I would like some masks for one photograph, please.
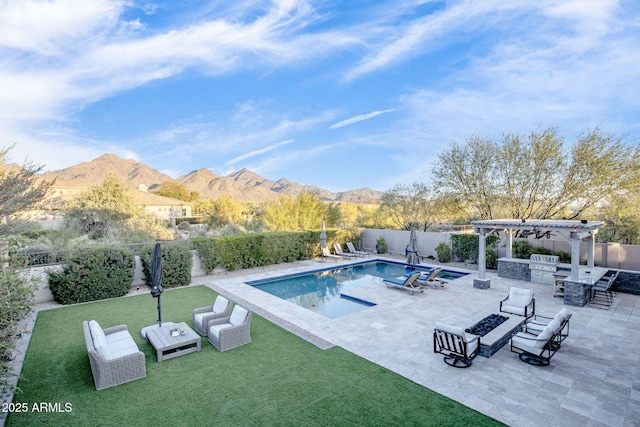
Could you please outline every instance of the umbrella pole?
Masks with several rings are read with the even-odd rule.
[[[161,307],[160,294],[157,299],[158,320],[159,327],[162,327],[161,318]]]

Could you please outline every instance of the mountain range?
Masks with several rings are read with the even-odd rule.
[[[202,199],[215,199],[224,194],[229,195],[240,202],[259,202],[276,199],[283,195],[296,196],[303,192],[314,192],[324,201],[367,203],[378,200],[383,193],[369,188],[358,189],[335,193],[313,185],[304,185],[282,178],[276,181],[269,180],[247,169],[243,169],[225,176],[220,176],[205,168],[199,169],[178,178],[174,178],[135,160],[121,158],[113,154],[105,154],[89,162],[84,162],[61,170],[46,172],[42,177],[46,179],[56,179],[56,185],[76,187],[89,187],[100,185],[109,174],[114,174],[126,184],[134,188],[144,185],[152,192],[163,182],[174,180],[187,187],[189,191],[199,193]]]

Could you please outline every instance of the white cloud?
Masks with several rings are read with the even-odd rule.
[[[329,129],[335,129],[350,125],[359,122],[363,121],[368,120],[379,115],[395,111],[392,109],[382,110],[376,111],[369,113],[355,116],[345,120],[341,121],[330,126]]]
[[[292,143],[295,140],[292,139],[280,142],[279,142],[266,147],[249,152],[236,157],[226,162],[227,165],[232,165],[245,160],[265,153],[275,149],[275,148]]]

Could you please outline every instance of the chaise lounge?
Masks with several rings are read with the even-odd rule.
[[[383,283],[388,287],[393,286],[409,291],[412,296],[414,292],[423,292],[422,287],[416,282],[421,273],[416,271],[407,277],[391,278],[387,278],[383,279]]]

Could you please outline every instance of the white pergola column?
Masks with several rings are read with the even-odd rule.
[[[571,272],[570,279],[576,281],[579,279],[579,269],[580,251],[580,247],[581,241],[580,234],[576,232],[573,232],[570,234],[571,238]]]
[[[485,279],[486,265],[486,229],[479,229],[479,254],[478,258],[479,274],[479,279]]]
[[[595,241],[595,236],[591,233],[586,239],[586,241],[588,245],[588,252],[587,265],[589,268],[593,268],[594,266]]]
[[[507,239],[506,244],[506,258],[510,259],[513,258],[513,240],[514,230],[512,229],[507,229],[506,231],[505,229]]]

